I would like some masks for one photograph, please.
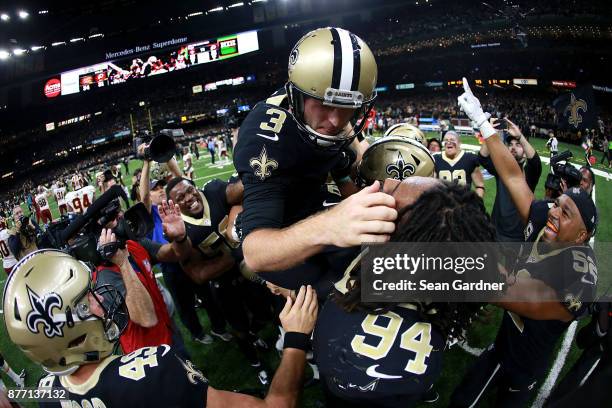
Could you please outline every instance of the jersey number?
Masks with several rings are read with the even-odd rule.
[[[466,185],[466,174],[465,170],[461,169],[451,171],[447,170],[443,170],[439,171],[439,178],[449,182],[456,181],[460,185]]]
[[[357,353],[376,360],[386,357],[393,345],[399,333],[403,318],[397,314],[390,311],[381,315],[368,315],[363,321],[361,325],[364,333],[381,338],[376,346],[365,343],[365,335],[356,335],[351,342],[351,348]],[[433,349],[431,345],[431,324],[422,322],[415,323],[401,335],[399,347],[415,353],[415,357],[408,361],[404,371],[419,375],[425,373],[427,366],[424,361],[430,354]],[[386,326],[377,324],[379,317],[385,317],[389,320]]]
[[[119,367],[119,374],[123,377],[136,381],[140,380],[146,376],[145,370],[145,366],[154,367],[158,366],[157,354],[156,353],[157,347],[147,347],[135,351],[122,357],[120,361],[124,364]]]
[[[260,122],[260,129],[278,134],[282,128],[287,115],[284,111],[275,108],[271,108],[266,111],[266,114],[271,115],[269,122]]]
[[[72,200],[74,210],[76,211],[77,210],[82,213],[90,206],[90,202],[87,194],[84,194],[82,203],[81,204],[81,200],[78,196]]]
[[[0,252],[1,252],[3,257],[5,258],[9,256],[10,254],[10,252],[7,245],[5,241],[0,241]]]
[[[576,272],[586,274],[582,277],[581,281],[585,283],[595,285],[597,281],[597,269],[595,264],[592,258],[586,256],[586,254],[580,251],[572,250],[573,260],[573,267]]]

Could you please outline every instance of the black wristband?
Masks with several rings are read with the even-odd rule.
[[[357,134],[356,137],[359,143],[360,142],[361,142],[365,140],[365,135],[364,137],[363,132],[361,132]]]
[[[185,242],[187,240],[188,236],[188,235],[186,232],[184,236],[182,239],[173,241],[175,243],[181,244]]]
[[[284,349],[288,348],[292,348],[299,349],[307,352],[310,348],[310,337],[306,334],[298,332],[286,332],[284,336],[284,340],[283,347]]]

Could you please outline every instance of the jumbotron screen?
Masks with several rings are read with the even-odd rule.
[[[256,30],[222,37],[214,39],[190,43],[132,57],[100,63],[62,73],[59,78],[61,92],[48,92],[45,85],[45,95],[50,98],[59,95],[67,95],[107,86],[115,85],[136,79],[149,77],[176,71],[207,63],[234,57],[259,50],[258,35]],[[51,79],[46,83],[53,81],[56,86],[57,79]]]

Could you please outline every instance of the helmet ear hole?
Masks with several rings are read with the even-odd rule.
[[[86,334],[84,334],[80,336],[71,341],[68,345],[68,348],[74,348],[79,346],[84,342],[86,338]]]

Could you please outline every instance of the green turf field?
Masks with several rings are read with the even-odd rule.
[[[261,388],[256,378],[256,371],[248,365],[233,342],[227,343],[217,340],[210,346],[192,342],[187,331],[175,315],[175,320],[182,333],[194,361],[215,388],[230,389]],[[442,396],[437,403],[425,406],[442,407],[447,406],[450,393],[462,378],[465,371],[474,357],[456,346],[446,352],[443,373],[436,386]],[[612,183],[604,178],[596,176],[596,200],[600,215],[600,222],[596,238],[596,242],[609,243],[612,239],[612,226],[609,218],[612,213]],[[16,371],[26,368],[28,375],[26,382],[28,386],[33,386],[43,371],[33,364],[8,340],[4,325],[0,325],[0,352]],[[489,309],[479,322],[474,325],[469,334],[469,344],[473,347],[485,347],[493,340],[501,314],[500,310],[490,306]],[[204,151],[199,160],[194,163],[196,183],[200,186],[214,178],[228,179],[233,172],[233,165],[229,162],[219,162],[212,166],[210,155]],[[316,386],[305,390],[303,398],[303,406],[310,407],[322,406],[322,394]],[[492,209],[495,193],[495,181],[490,179],[486,181],[485,203],[488,209]],[[263,356],[271,371],[277,366],[279,359],[274,349]],[[277,333],[276,328],[270,326],[261,333],[273,348]],[[544,139],[534,139],[532,143],[540,155],[548,157]],[[130,174],[124,174],[123,179],[127,186],[131,183],[131,173],[142,164],[134,159],[129,166]],[[542,177],[536,191],[536,197],[543,197],[543,186],[549,166],[544,165]],[[599,267],[600,287],[605,286],[610,282],[609,268],[605,272]],[[579,146],[569,146],[575,156],[574,163],[585,163]],[[572,347],[565,365],[566,369],[578,357],[579,353],[576,347]],[[201,320],[206,330],[210,329],[206,313],[200,311]],[[54,218],[59,216],[56,201],[51,199],[51,208]],[[468,144],[479,144],[475,138],[464,136],[462,142]],[[493,406],[493,401],[489,396],[481,406]],[[1,373],[6,386],[12,386],[11,380]],[[4,282],[5,276],[0,275],[0,284]],[[559,149],[563,152],[565,145],[560,143]],[[603,169],[599,164],[594,168]],[[598,151],[597,158],[602,155]],[[427,137],[436,136],[432,134]]]

